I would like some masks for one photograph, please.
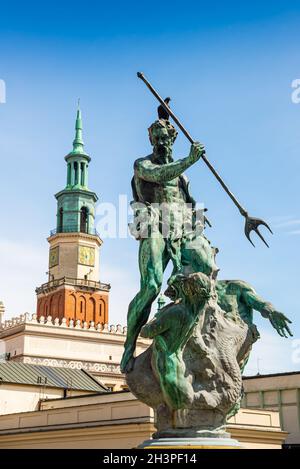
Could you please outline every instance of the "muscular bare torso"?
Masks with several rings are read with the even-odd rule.
[[[181,203],[186,202],[186,195],[180,183],[180,177],[176,177],[173,179],[163,182],[159,183],[145,180],[140,177],[137,170],[135,171],[134,178],[134,182],[139,201],[152,204],[154,203],[158,204],[165,203]],[[143,160],[138,160],[136,164],[139,165],[143,165]]]

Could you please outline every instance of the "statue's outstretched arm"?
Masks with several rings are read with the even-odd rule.
[[[251,288],[244,290],[243,294],[243,298],[247,305],[251,307],[255,310],[260,312],[263,317],[269,319],[272,325],[279,335],[283,337],[288,337],[288,335],[292,336],[293,335],[288,325],[292,322],[282,313],[276,310],[273,305],[269,302],[267,302],[257,295],[255,291]]]
[[[191,147],[191,150],[189,156],[171,163],[163,164],[155,164],[149,159],[144,159],[136,162],[135,167],[136,174],[142,179],[150,182],[163,183],[171,180],[179,176],[188,168],[197,161],[198,161],[204,152],[204,146],[200,144],[196,143]]]
[[[248,306],[255,310],[260,312],[261,313],[263,317],[268,317],[267,311],[269,311],[269,309],[274,309],[273,305],[269,302],[266,301],[259,296],[253,289],[249,287],[248,289],[244,288],[242,294],[243,299],[247,305]]]

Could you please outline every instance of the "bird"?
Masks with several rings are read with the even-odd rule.
[[[163,106],[162,103],[157,109],[158,114],[158,118],[161,119],[169,120],[169,114]],[[165,102],[168,107],[169,105],[169,101],[170,103],[171,99],[172,98],[168,97],[164,99],[164,103]]]

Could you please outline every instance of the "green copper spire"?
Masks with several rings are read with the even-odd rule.
[[[56,233],[73,232],[77,233],[82,232],[92,234],[94,233],[95,204],[98,199],[97,195],[93,192],[89,190],[88,181],[89,164],[91,160],[90,156],[84,151],[84,145],[82,137],[82,122],[81,111],[78,105],[75,128],[75,138],[73,142],[73,150],[64,157],[67,163],[67,176],[66,185],[64,189],[56,194],[56,198],[58,202],[57,207],[57,226]]]
[[[83,151],[84,143],[82,137],[82,120],[81,111],[79,107],[79,103],[78,101],[78,105],[77,114],[75,128],[75,138],[73,142],[73,152],[71,153],[77,153],[84,154],[84,149]]]
[[[91,159],[89,155],[84,151],[84,143],[82,137],[82,122],[81,111],[79,107],[79,101],[78,106],[76,119],[75,130],[75,138],[73,142],[73,150],[64,158],[67,162],[68,166],[67,175],[67,182],[66,189],[72,189],[76,188],[81,189],[88,190],[88,165]]]
[[[73,142],[73,150],[68,154],[66,158],[73,156],[80,155],[88,157],[90,159],[88,155],[85,153],[84,148],[84,143],[82,137],[82,120],[81,111],[79,107],[79,100],[78,102],[78,106],[76,119],[75,128],[75,138]]]

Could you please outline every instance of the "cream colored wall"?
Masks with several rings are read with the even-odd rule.
[[[72,360],[112,363],[119,365],[123,350],[125,339],[125,334],[116,332],[103,331],[99,331],[88,329],[63,327],[50,324],[41,324],[36,322],[27,323],[25,327],[9,331],[4,331],[0,336],[1,339],[5,341],[7,350],[12,352],[12,355],[39,356],[50,358],[58,358]],[[149,341],[144,339],[139,339],[137,347],[138,354],[147,348]]]
[[[283,389],[289,389],[300,388],[300,370],[297,374],[293,374],[273,375],[261,377],[260,376],[248,378],[244,378],[244,383],[245,391],[248,392],[258,391],[264,389],[270,389],[276,390],[280,388]]]
[[[265,427],[277,429],[281,428],[280,427],[280,422],[279,413],[276,411],[266,411],[255,409],[256,410],[250,409],[241,408],[236,415],[229,419],[228,422],[229,425],[249,425]]]
[[[5,339],[2,339],[2,345],[4,342],[5,353],[10,353],[12,358],[23,354],[25,347],[25,335],[23,334],[14,334],[16,335],[6,337]]]
[[[49,398],[56,398],[63,397],[63,390],[49,389],[45,391],[34,386],[23,386],[7,384],[0,384],[0,415],[20,412],[24,412],[29,411],[38,410],[38,404],[40,399]]]
[[[71,366],[75,368],[80,368],[80,365],[76,366],[76,362],[86,362],[98,364],[105,363],[118,367],[120,362],[123,351],[124,338],[117,337],[116,341],[106,340],[106,337],[99,337],[99,333],[88,333],[88,331],[78,331],[74,329],[67,335],[66,333],[62,338],[61,334],[57,335],[55,333],[39,335],[26,335],[24,342],[24,355],[34,357],[44,357],[50,360],[51,359],[72,361]],[[96,369],[102,368],[96,365]]]
[[[16,384],[1,383],[0,386],[0,415],[35,411],[39,409],[39,403],[41,399],[54,399],[63,397],[64,394],[63,389]],[[72,390],[67,393],[68,396],[73,396],[90,395],[90,392]]]
[[[244,379],[244,383],[245,397],[243,401],[243,406],[250,408],[260,408],[278,411],[280,416],[281,424],[282,428],[289,433],[286,443],[293,444],[300,444],[300,371],[299,373],[265,377],[257,377],[249,379]]]
[[[135,423],[131,423],[126,425],[109,425],[102,427],[73,429],[69,430],[45,432],[36,434],[19,434],[0,436],[0,449],[134,449],[142,442],[149,439],[154,430],[152,424]]]

